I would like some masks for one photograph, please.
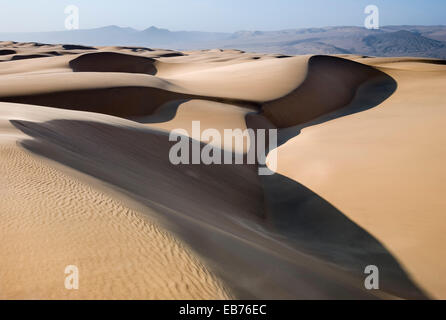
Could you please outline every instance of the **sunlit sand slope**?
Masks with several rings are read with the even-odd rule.
[[[440,274],[445,268],[444,203],[446,153],[442,150],[446,137],[444,84],[446,80],[446,66],[442,60],[407,58],[364,58],[360,56],[298,56],[264,55],[232,50],[210,50],[182,52],[134,47],[93,47],[2,42],[0,61],[0,298],[144,298],[179,298],[394,299],[446,298],[446,283]],[[277,172],[271,176],[258,176],[257,165],[171,165],[169,133],[175,129],[187,129],[187,137],[232,153],[245,154],[251,144],[235,147],[191,135],[193,121],[200,121],[200,130],[215,129],[222,134],[225,129],[278,128],[279,146],[268,155],[277,155]],[[80,268],[80,290],[71,292],[64,288],[64,269],[69,264]],[[374,264],[380,269],[380,290],[366,290],[364,268]]]

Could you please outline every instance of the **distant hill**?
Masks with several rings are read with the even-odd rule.
[[[410,56],[422,55],[426,53],[431,53],[438,56],[442,52],[446,54],[446,47],[445,42],[431,39],[423,36],[418,33],[402,30],[399,31],[367,36],[363,40],[365,44],[369,47],[369,52],[375,55],[412,55]]]
[[[377,30],[370,30],[360,27],[334,27],[295,29],[275,31],[241,31],[233,33],[222,33],[191,31],[171,31],[153,26],[141,31],[130,28],[124,28],[116,26],[109,26],[101,28],[67,31],[31,33],[0,33],[0,40],[27,41],[49,43],[62,43],[92,45],[103,45],[140,46],[181,50],[220,48],[225,49],[233,48],[247,51],[288,54],[354,54],[376,56],[409,56],[430,57],[446,59],[446,26],[387,26]]]

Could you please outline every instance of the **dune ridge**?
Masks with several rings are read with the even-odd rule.
[[[76,175],[83,187],[102,191],[81,199],[78,207],[59,214],[62,224],[68,219],[81,219],[83,212],[101,212],[101,221],[111,220],[110,234],[125,238],[125,247],[115,246],[135,261],[124,268],[126,277],[109,293],[118,298],[184,297],[286,299],[422,299],[445,296],[445,283],[434,284],[433,277],[441,268],[443,261],[433,263],[433,254],[443,249],[439,230],[425,223],[413,240],[405,224],[398,224],[398,219],[391,220],[393,234],[385,224],[392,213],[401,219],[400,212],[407,207],[399,192],[376,182],[372,176],[382,176],[390,164],[397,182],[400,165],[389,156],[387,145],[399,142],[399,157],[410,150],[410,137],[395,136],[395,130],[417,128],[409,119],[422,115],[422,109],[414,107],[406,98],[410,89],[429,79],[431,97],[426,100],[428,110],[441,110],[442,95],[438,89],[446,71],[441,60],[382,59],[357,56],[286,56],[248,53],[236,50],[211,50],[184,52],[133,47],[91,47],[3,42],[0,66],[0,144],[9,150],[11,141],[20,147],[1,155],[6,168],[12,167],[11,158],[26,159],[36,167],[26,192],[31,193],[34,179],[47,180],[46,169],[68,178]],[[279,147],[269,152],[279,154],[279,168],[272,177],[258,177],[256,165],[173,166],[169,161],[169,132],[177,127],[189,129],[193,120],[201,120],[204,128],[279,128]],[[14,291],[12,263],[21,257],[34,257],[23,271],[33,273],[45,255],[37,250],[40,231],[36,229],[29,237],[21,237],[22,248],[18,252],[3,248],[0,254],[9,254],[2,278],[8,285],[7,297],[26,297],[28,293]],[[93,245],[91,266],[118,276],[107,262],[121,261],[122,255],[102,256],[110,240]],[[364,266],[373,263],[381,265],[383,281],[379,292],[364,289]],[[133,276],[131,271],[140,267],[151,254],[159,254],[162,263]],[[28,222],[35,198],[24,199],[16,221]],[[430,183],[422,184],[424,193],[438,194],[442,187],[429,175]],[[43,281],[38,284],[46,288],[38,298],[65,296]],[[438,142],[445,136],[440,126],[421,131]],[[71,188],[59,190],[55,207],[66,199],[76,199]],[[428,216],[441,224],[440,210],[445,206],[434,201]],[[103,282],[95,282],[95,289],[81,297],[98,298],[104,294]],[[386,200],[387,208],[375,205],[376,199],[387,199],[378,188],[398,197],[399,201]],[[55,259],[65,260],[66,256],[55,249],[60,236],[55,234],[48,246],[54,249]],[[147,284],[152,280],[169,288],[179,288],[178,296]],[[134,225],[143,226],[142,217],[148,219],[146,231],[129,238]],[[99,235],[108,230],[87,219],[82,222]],[[433,145],[424,145],[421,138],[416,146],[432,158]],[[410,166],[414,179],[421,180],[424,170]],[[53,192],[58,178],[43,185],[44,192]],[[14,182],[13,178],[5,183],[7,194],[14,194]],[[142,212],[127,209],[126,203],[137,203]],[[176,236],[158,236],[165,231],[150,233],[157,228],[167,230]],[[17,61],[16,55],[46,55]],[[247,152],[246,148],[237,150],[221,146],[223,152]],[[423,268],[418,259],[426,256],[431,263]],[[367,153],[362,144],[376,151],[375,158]],[[91,206],[88,201],[103,197],[107,199]],[[429,244],[428,254],[422,255],[418,249]],[[413,213],[408,224],[422,219]],[[378,133],[381,126],[388,135],[388,140]],[[1,227],[10,233],[11,225],[5,222]],[[129,224],[129,229],[116,228],[119,223]],[[5,232],[6,240],[13,244],[12,236]],[[177,264],[187,265],[185,275]],[[417,91],[419,104],[424,92]],[[417,152],[416,161],[426,160]],[[165,248],[178,254],[163,253]],[[339,145],[343,153],[334,152]]]
[[[383,81],[390,78],[375,68],[363,64],[336,57],[322,56],[312,56],[308,62],[308,68],[305,79],[294,91],[281,98],[267,102],[262,105],[262,109],[265,115],[277,126],[281,128],[291,127],[300,124],[304,123],[341,108],[345,107],[354,97],[359,87],[366,82],[379,78]]]

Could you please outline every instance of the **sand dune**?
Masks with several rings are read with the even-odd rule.
[[[1,299],[222,299],[230,297],[220,282],[199,261],[193,253],[170,234],[158,227],[139,213],[125,206],[94,188],[67,176],[38,159],[33,158],[14,144],[3,142],[0,149],[1,165],[1,184],[8,187],[2,191],[0,250],[2,254],[0,273]],[[67,265],[76,265],[79,269],[79,290],[66,290],[64,286],[64,271]]]
[[[444,145],[446,137],[443,126],[445,99],[443,91],[446,66],[422,61],[411,62],[414,70],[406,70],[412,66],[407,63],[402,71],[398,62],[396,69],[389,59],[384,70],[398,82],[398,88],[392,96],[376,108],[318,125],[302,129],[301,134],[278,148],[279,159],[278,172],[303,184],[323,197],[359,225],[377,237],[425,290],[437,298],[444,298],[445,283],[440,275],[446,262],[439,254],[445,241],[443,220],[445,200],[437,193],[444,189],[444,171],[442,165],[445,154],[439,146]],[[295,151],[301,154],[298,158],[292,156]],[[420,69],[420,64],[425,64],[425,71]]]
[[[0,298],[111,298],[124,299],[177,298],[396,299],[446,298],[446,283],[439,278],[446,264],[440,253],[444,251],[444,202],[442,198],[445,153],[440,150],[446,136],[442,123],[445,101],[441,88],[446,76],[446,66],[441,60],[408,58],[371,58],[359,56],[297,56],[263,55],[234,50],[210,50],[182,52],[134,47],[93,47],[2,42],[0,56],[0,165],[1,174],[0,237]],[[200,120],[202,129],[279,128],[279,147],[269,153],[278,155],[278,169],[273,176],[259,177],[255,165],[172,165],[167,158],[172,144],[167,134],[178,127],[190,132],[192,122]],[[80,291],[66,291],[63,286],[63,265],[76,264],[82,270]],[[371,291],[364,289],[364,267],[375,264],[381,268],[380,290]],[[246,153],[248,146],[239,149],[223,144],[223,152]]]
[[[154,66],[154,59],[126,54],[124,54],[113,52],[100,52],[98,53],[89,53],[81,55],[77,58],[70,61],[69,65],[74,72],[112,72],[135,73],[154,75],[156,73],[156,69]]]
[[[360,86],[367,82],[378,78],[383,83],[393,81],[390,77],[369,66],[339,58],[323,56],[312,56],[308,62],[308,67],[305,80],[293,91],[288,94],[273,101],[266,102],[263,107],[266,116],[270,119],[279,127],[283,128],[307,122],[335,110],[342,108],[352,100],[356,92]],[[299,104],[292,107],[289,107],[299,101]]]
[[[192,125],[194,121],[200,120],[200,139],[203,132],[208,129],[215,129],[224,137],[224,129],[239,129],[243,130],[247,129],[245,118],[248,114],[253,113],[252,109],[216,102],[205,100],[177,100],[162,106],[153,114],[147,117],[136,117],[132,119],[145,124],[149,127],[169,132],[181,127],[189,133],[188,137],[192,138]],[[242,146],[237,145],[231,141],[222,141],[222,143],[215,141],[201,141],[230,152],[245,153],[250,149],[250,142],[248,137],[244,137],[244,142]]]

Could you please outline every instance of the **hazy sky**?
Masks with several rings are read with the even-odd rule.
[[[65,18],[64,8],[72,3],[80,8],[80,28],[85,29],[110,25],[128,26],[138,29],[144,29],[152,25],[173,30],[223,31],[230,32],[241,30],[275,30],[293,28],[344,25],[362,25],[365,17],[364,10],[367,5],[372,4],[379,6],[381,25],[420,24],[425,25],[446,24],[446,0],[128,0],[124,1],[112,0],[0,0],[0,32],[31,31],[46,31],[63,30]]]

